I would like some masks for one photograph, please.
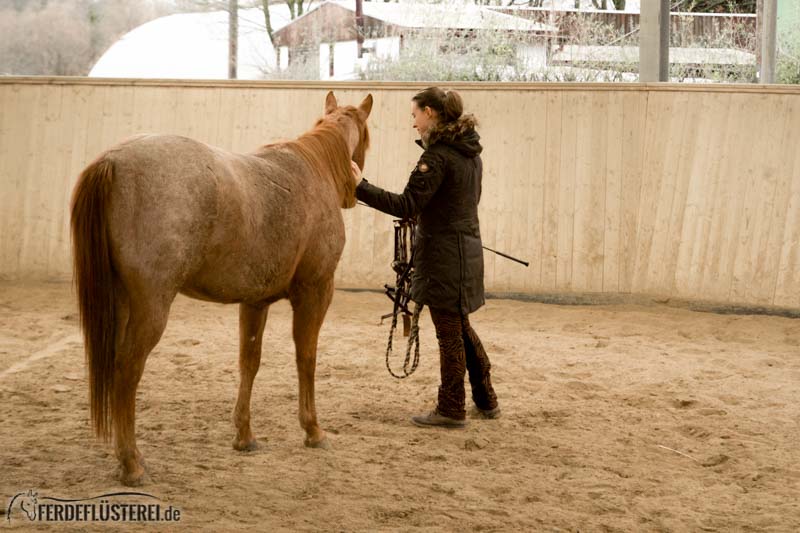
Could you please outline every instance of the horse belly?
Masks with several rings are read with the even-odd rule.
[[[192,297],[205,300],[225,303],[248,302],[252,303],[276,301],[287,296],[293,273],[293,261],[268,261],[259,263],[252,257],[245,257],[239,254],[233,254],[223,258],[214,256],[206,258],[199,269],[189,277],[181,287],[180,292]]]
[[[249,205],[244,208],[244,217],[241,208],[220,211],[202,262],[180,290],[190,296],[222,302],[263,302],[274,301],[286,296],[303,252],[303,243],[308,241],[309,226],[305,224],[301,213],[302,208],[289,198],[267,196],[268,200]],[[230,205],[241,205],[242,199],[238,199]]]

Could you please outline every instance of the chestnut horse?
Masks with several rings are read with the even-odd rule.
[[[326,97],[324,115],[311,130],[292,141],[266,145],[248,155],[235,154],[184,137],[168,135],[139,135],[110,148],[82,171],[73,194],[71,220],[74,255],[74,273],[89,372],[91,416],[96,435],[108,441],[113,434],[124,485],[141,484],[146,471],[135,438],[135,394],[147,358],[164,331],[171,304],[178,293],[208,301],[239,304],[240,383],[234,417],[237,433],[232,446],[238,450],[253,450],[257,445],[250,426],[250,402],[253,381],[260,365],[262,337],[270,303],[288,297],[293,309],[293,331],[299,382],[299,422],[306,433],[305,446],[328,448],[326,435],[317,422],[314,387],[318,334],[333,294],[333,275],[346,241],[341,208],[352,208],[356,202],[351,160],[363,168],[369,137],[366,121],[373,104],[369,94],[360,105],[339,107],[332,91]]]

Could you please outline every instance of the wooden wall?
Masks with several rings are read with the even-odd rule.
[[[800,88],[778,86],[521,84],[456,84],[468,107],[480,120],[485,149],[484,192],[480,210],[484,244],[530,261],[529,269],[486,252],[486,285],[491,291],[534,293],[631,293],[723,302],[800,308]],[[325,93],[332,87],[342,103],[357,103],[370,91],[376,99],[370,122],[373,141],[365,174],[371,182],[399,192],[419,154],[411,128],[410,97],[425,85],[336,83],[182,82],[49,78],[0,78],[0,279],[68,279],[71,275],[67,204],[78,173],[99,152],[127,136],[142,132],[181,133],[235,151],[248,151],[264,143],[301,134],[320,116]],[[391,218],[361,205],[344,213],[349,240],[336,278],[341,286],[379,288],[391,278]]]

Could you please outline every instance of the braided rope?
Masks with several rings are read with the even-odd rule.
[[[390,358],[392,351],[393,339],[397,324],[399,305],[396,303],[394,307],[386,355],[386,368],[392,376],[398,379],[403,379],[411,375],[416,369],[419,363],[419,318],[423,305],[416,303],[412,317],[411,329],[403,367],[403,375],[396,374],[392,369],[390,363]],[[413,346],[414,348],[414,357],[412,362],[411,360],[411,351]],[[410,361],[412,365],[409,367]]]

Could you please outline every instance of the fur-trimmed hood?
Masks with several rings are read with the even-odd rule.
[[[478,155],[482,152],[482,147],[480,143],[480,137],[476,131],[477,121],[473,115],[467,114],[452,122],[444,124],[439,124],[430,129],[422,139],[422,146],[428,147],[434,144],[439,143],[449,145],[467,157],[474,157]]]

